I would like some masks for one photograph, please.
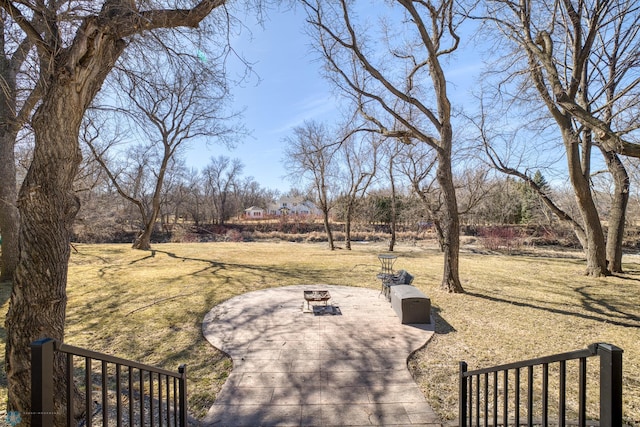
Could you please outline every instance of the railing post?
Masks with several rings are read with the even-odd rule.
[[[467,378],[463,375],[468,371],[468,366],[466,362],[460,360],[459,365],[460,370],[459,375],[459,427],[467,427],[467,398],[468,394],[467,387]]]
[[[181,377],[179,380],[179,400],[180,422],[180,427],[187,427],[187,366],[184,364],[179,366],[178,371],[181,375]]]
[[[53,404],[53,370],[54,352],[55,340],[48,338],[44,338],[31,343],[31,425],[34,427],[52,427],[54,418],[53,413],[54,409]]]
[[[600,343],[597,347],[597,352],[600,357],[600,427],[613,427],[622,425],[622,356],[623,350],[613,345],[604,343]]]

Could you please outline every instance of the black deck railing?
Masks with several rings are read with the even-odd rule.
[[[186,382],[186,366],[182,365],[174,372],[68,345],[48,338],[32,342],[32,397],[31,422],[34,427],[48,427],[53,426],[55,416],[64,415],[68,427],[81,425],[91,427],[95,424],[103,426],[116,426],[187,427]],[[54,357],[56,352],[64,354],[66,360],[64,372],[65,396],[66,407],[54,412]],[[78,419],[75,414],[81,414],[82,418]]]
[[[459,425],[462,427],[498,425],[504,426],[513,425],[542,426],[555,425],[563,427],[569,425],[584,427],[588,424],[603,427],[622,427],[622,349],[610,344],[599,343],[591,345],[586,349],[508,364],[484,369],[468,371],[466,362],[460,362],[459,405]],[[587,375],[587,359],[599,355],[599,387],[591,387],[599,389],[599,424],[587,419],[587,385],[589,381]],[[577,381],[577,387],[571,387],[572,393],[568,398],[568,381]],[[577,404],[568,411],[568,401]],[[571,363],[572,374],[568,376],[568,363]]]

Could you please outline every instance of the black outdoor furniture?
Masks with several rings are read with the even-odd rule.
[[[409,285],[413,282],[414,276],[405,270],[400,270],[395,274],[389,275],[382,280],[382,288],[381,293],[383,293],[389,302],[391,297],[390,292],[390,288],[394,286],[401,285]]]

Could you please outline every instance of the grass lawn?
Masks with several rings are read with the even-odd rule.
[[[380,269],[376,254],[385,251],[381,244],[355,244],[352,251],[328,251],[325,244],[260,242],[238,243],[157,244],[151,252],[134,251],[127,245],[76,245],[77,251],[72,254],[69,273],[66,341],[71,344],[174,370],[181,363],[187,363],[189,371],[189,409],[197,418],[205,414],[232,368],[231,361],[205,341],[201,332],[202,318],[213,306],[236,295],[265,288],[297,284],[332,284],[380,288],[374,274]],[[397,247],[396,269],[406,269],[416,276],[414,284],[430,296],[436,316],[436,336],[429,344],[414,355],[409,364],[417,381],[435,410],[446,420],[457,417],[457,373],[459,360],[467,361],[471,369],[584,348],[593,342],[609,342],[624,349],[624,415],[627,422],[640,427],[640,256],[628,255],[624,258],[625,275],[596,279],[583,276],[584,262],[577,254],[536,252],[525,255],[482,254],[462,249],[460,270],[466,294],[454,295],[438,290],[443,262],[441,254],[432,247],[402,246]],[[1,314],[7,313],[8,289],[0,289]],[[0,381],[0,399],[6,400],[6,383]],[[0,352],[4,353],[4,333],[2,329]]]

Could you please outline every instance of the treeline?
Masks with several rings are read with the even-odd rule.
[[[244,167],[240,160],[222,156],[214,158],[203,170],[187,169],[183,162],[175,164],[170,168],[162,193],[159,215],[152,232],[152,242],[179,242],[272,239],[326,241],[322,224],[317,217],[288,216],[249,221],[244,218],[244,209],[254,205],[265,209],[281,195],[279,191],[262,187],[254,178],[242,174]],[[470,184],[470,174],[458,178],[461,209],[462,235],[481,236],[494,227],[506,225],[521,225],[518,235],[537,237],[540,243],[575,245],[575,239],[529,187],[520,181],[499,175],[489,178],[487,174],[475,174],[476,183]],[[83,174],[76,184],[77,192],[81,199],[81,209],[74,224],[74,240],[79,242],[98,243],[132,243],[144,227],[138,205],[122,197],[97,165],[92,164],[90,157]],[[389,188],[375,188],[356,201],[353,219],[353,240],[388,240],[393,219],[392,206],[393,197]],[[395,194],[396,224],[402,239],[433,238],[435,233],[433,212],[428,209],[425,201],[408,188]],[[338,194],[331,202],[331,226],[338,240],[342,240],[348,200]],[[153,195],[152,181],[131,173],[127,184],[142,202],[142,206],[149,206]],[[533,177],[569,210],[576,209],[571,191],[550,186],[539,171]],[[291,190],[286,196],[316,201],[311,191]],[[602,196],[601,214],[606,219],[606,197]],[[637,211],[638,203],[630,203],[630,209]]]

